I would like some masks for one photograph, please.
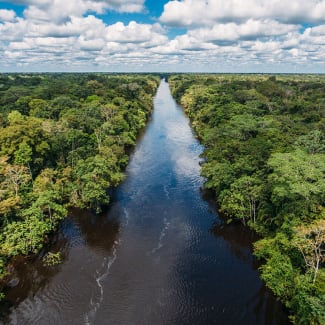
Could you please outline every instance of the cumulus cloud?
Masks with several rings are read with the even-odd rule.
[[[159,21],[172,26],[189,26],[208,25],[214,22],[244,21],[250,19],[272,19],[276,16],[279,21],[284,22],[300,23],[305,22],[325,22],[325,0],[294,0],[247,0],[243,1],[235,0],[184,0],[182,1],[170,1],[164,6],[164,10]]]
[[[302,63],[306,66],[324,60],[325,40],[324,26],[325,18],[325,0],[247,0],[243,1],[237,0],[178,0],[165,3],[163,14],[159,17],[160,22],[170,27],[186,28],[187,32],[183,35],[176,37],[165,46],[156,48],[157,52],[172,55],[178,53],[197,62],[199,57],[204,62],[219,62],[214,66],[220,68],[223,64],[229,67],[238,65],[259,66],[281,66],[292,67]],[[309,28],[304,28],[305,24],[316,25]],[[191,51],[195,51],[196,59]]]
[[[73,16],[78,17],[82,17],[85,13],[90,12],[94,12],[99,14],[104,12],[105,7],[105,3],[101,2],[80,0],[55,0],[46,2],[41,5],[37,4],[28,6],[24,12],[24,16],[29,20],[60,23],[69,20]]]
[[[289,24],[283,24],[273,20],[254,20],[250,19],[242,24],[231,23],[221,24],[216,24],[210,28],[200,28],[189,31],[189,35],[199,40],[208,41],[213,42],[234,41],[241,39],[255,39],[261,37],[277,36],[284,35],[290,32],[298,30],[300,26]]]
[[[97,10],[101,11],[102,9],[115,10],[121,12],[129,12],[127,13],[141,12],[144,8],[144,4],[145,0],[71,0],[67,1],[53,0],[6,0],[6,2],[14,4],[19,4],[24,5],[30,7],[34,10],[36,9],[40,9],[45,11],[51,8],[60,8],[61,5],[61,11],[66,11],[71,12],[71,9],[75,11],[86,10],[83,12],[89,11],[93,11],[97,12]]]
[[[40,16],[36,20],[28,11],[31,7],[24,11],[25,17],[15,17],[15,13],[2,12],[6,19],[0,25],[0,51],[2,58],[2,66],[14,65],[20,67],[36,64],[40,66],[58,64],[63,68],[65,63],[69,69],[76,65],[93,65],[102,62],[114,66],[113,62],[121,64],[121,60],[129,56],[131,62],[143,61],[150,62],[150,49],[168,42],[168,38],[160,24],[143,24],[132,21],[127,24],[120,22],[108,26],[103,20],[91,14],[82,17],[76,10],[67,20],[51,19],[59,16],[52,12],[53,18]],[[68,7],[67,12],[73,13]],[[118,56],[124,54],[123,58]]]
[[[80,17],[88,13],[93,13],[102,14],[108,11],[113,10],[122,13],[138,13],[144,10],[144,0],[67,0],[8,0],[9,3],[25,5],[24,15],[27,19],[31,20],[49,22],[63,22],[69,20],[71,16]],[[9,14],[4,12],[3,14]]]
[[[139,24],[132,20],[128,25],[124,25],[123,23],[119,22],[115,24],[111,25],[106,28],[105,35],[106,40],[111,42],[128,43],[139,43],[150,42],[153,40],[160,42],[163,42],[167,40],[166,36],[161,35],[162,29],[158,24],[153,25],[147,24]]]
[[[113,10],[121,13],[144,12],[144,0],[14,0],[10,2],[26,6],[22,16],[17,16],[14,10],[0,9],[0,70],[5,71],[12,67],[49,70],[89,70],[134,71],[144,70],[157,71],[199,71],[254,72],[271,70],[294,71],[298,65],[305,71],[324,72],[325,54],[325,0],[268,0],[197,0],[167,1],[158,23],[120,22],[109,24],[104,20],[104,14]],[[173,30],[173,26],[182,27],[182,32],[172,36],[168,32]]]
[[[12,10],[0,9],[0,22],[3,21],[13,21],[15,19],[16,15],[16,13]]]

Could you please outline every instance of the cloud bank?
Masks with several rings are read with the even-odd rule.
[[[187,0],[166,2],[160,16],[146,24],[136,19],[142,15],[151,15],[147,11],[144,0],[18,0],[9,2],[13,5],[23,5],[24,10],[20,15],[13,9],[0,9],[0,71],[191,71],[228,72],[325,72],[325,0],[267,0]],[[109,23],[105,20],[112,13],[135,19],[129,21]]]

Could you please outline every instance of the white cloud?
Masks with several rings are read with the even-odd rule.
[[[195,29],[191,29],[188,33],[190,37],[197,40],[197,41],[210,42],[218,44],[227,44],[227,42],[233,42],[241,40],[250,39],[256,39],[260,38],[281,36],[300,29],[300,25],[283,24],[273,20],[254,20],[250,19],[242,24],[231,23],[219,24],[218,23],[214,25],[210,28],[204,27]]]
[[[127,13],[141,12],[144,8],[144,4],[145,0],[71,0],[67,1],[57,0],[7,0],[6,2],[17,4],[22,4],[29,7],[27,12],[33,15],[33,12],[37,11],[37,10],[46,12],[52,9],[56,11],[61,11],[61,15],[69,16],[70,13],[74,15],[78,12],[83,11],[84,14],[89,11],[100,12],[104,9]]]
[[[9,50],[14,51],[27,50],[31,48],[29,44],[26,42],[11,42],[7,48]]]
[[[321,25],[311,28],[307,28],[305,32],[303,33],[306,34],[310,34],[316,36],[325,36],[325,25]]]
[[[81,0],[54,0],[41,5],[31,5],[24,10],[24,15],[28,20],[61,23],[68,20],[73,16],[76,17],[81,17],[88,12],[103,13],[105,9],[105,3],[101,2]]]
[[[99,14],[112,10],[123,12],[139,12],[144,10],[144,0],[18,0],[11,3],[20,3],[27,6],[22,17],[18,17],[13,10],[0,9],[0,70],[5,71],[9,68],[24,68],[33,70],[36,66],[44,70],[78,70],[91,69],[125,71],[150,70],[161,71],[183,70],[190,71],[250,72],[278,70],[282,72],[291,71],[297,66],[304,71],[325,72],[325,0],[268,0],[194,0],[168,1],[158,23],[146,24],[133,21],[127,23],[119,22],[108,25]],[[172,25],[187,27],[181,35],[167,37]],[[308,28],[303,27],[305,23],[310,23]]]
[[[16,16],[16,15],[15,11],[12,10],[0,9],[0,22],[3,21],[14,21],[14,20]]]
[[[135,4],[137,3],[123,4],[123,3],[117,8],[116,8],[119,12],[132,13],[138,13],[142,11],[143,9],[143,3]],[[143,2],[142,0],[141,2]]]
[[[111,42],[128,43],[140,43],[149,42],[153,40],[160,42],[166,42],[168,37],[161,35],[162,30],[158,24],[154,25],[146,24],[139,24],[132,20],[128,25],[124,25],[123,23],[119,22],[115,24],[111,25],[106,28],[105,35],[106,40]]]
[[[324,25],[316,25],[325,21],[325,0],[244,0],[182,0],[178,1],[169,1],[165,6],[159,21],[171,27],[184,27],[188,29],[184,35],[178,36],[166,46],[160,46],[155,49],[158,53],[177,54],[184,56],[197,62],[201,61],[206,68],[210,61],[210,71],[214,62],[218,62],[213,65],[220,71],[222,65],[226,65],[230,72],[232,66],[239,68],[245,66],[285,67],[289,69],[303,63],[306,68],[312,66],[313,62],[324,63],[325,41],[325,30]],[[317,26],[304,30],[303,25],[307,23],[311,23]],[[196,51],[194,56],[190,51]]]
[[[152,53],[149,52],[151,48],[167,43],[168,39],[159,23],[151,24],[141,24],[134,21],[126,24],[120,22],[110,25],[105,24],[102,20],[93,15],[83,16],[70,16],[67,21],[56,21],[36,20],[30,17],[16,19],[12,22],[7,21],[0,25],[0,54],[3,58],[1,66],[11,65],[18,66],[29,66],[35,64],[48,66],[57,64],[64,68],[65,63],[69,69],[75,65],[93,65],[101,62],[112,65],[119,64],[129,56],[132,63],[150,62]]]
[[[164,10],[160,18],[161,22],[174,26],[189,26],[208,25],[214,22],[226,22],[233,21],[238,22],[250,19],[272,19],[275,17],[282,22],[291,22],[295,23],[310,22],[321,22],[325,21],[325,0],[244,0],[208,0],[184,0],[182,1],[170,1],[164,6]]]
[[[144,10],[144,0],[67,0],[11,0],[7,1],[16,4],[22,4],[27,6],[24,12],[24,17],[30,21],[51,22],[60,23],[68,21],[72,17],[82,17],[88,13],[104,14],[107,11],[112,10],[124,13],[138,13]],[[14,12],[7,10],[0,10],[0,20],[10,20],[3,18],[10,17],[12,21],[14,17]]]
[[[2,24],[0,24],[0,39],[3,41],[16,41],[21,40],[24,36],[28,28],[29,22],[21,18],[17,18],[15,22],[5,22]]]
[[[94,35],[97,35],[97,37],[101,37],[104,33],[106,27],[104,23],[99,19],[92,15],[85,17],[76,17],[72,16],[68,22],[61,24],[55,24],[51,22],[44,24],[31,24],[30,27],[29,35],[45,36],[50,37],[63,37],[78,36],[84,34],[89,38],[94,38]]]

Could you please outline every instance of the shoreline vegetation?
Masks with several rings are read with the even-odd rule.
[[[254,254],[264,262],[260,268],[261,276],[267,285],[291,312],[290,319],[294,324],[325,324],[325,272],[324,268],[325,220],[325,76],[321,75],[191,75],[171,75],[168,79],[173,96],[186,112],[197,135],[204,147],[202,173],[206,180],[205,186],[215,192],[219,209],[226,217],[227,223],[238,220],[255,230],[263,238],[254,244]]]
[[[67,216],[68,208],[75,207],[92,210],[98,213],[109,204],[109,191],[120,183],[124,176],[123,172],[128,162],[130,150],[135,144],[139,131],[144,128],[153,108],[153,98],[156,93],[160,80],[159,75],[147,74],[72,74],[17,74],[0,74],[0,213],[0,278],[2,282],[0,289],[5,285],[8,263],[13,256],[35,254],[46,244],[48,236],[55,231],[59,222]]]
[[[263,263],[260,269],[261,277],[291,312],[290,319],[296,324],[325,324],[325,273],[324,269],[325,195],[325,75],[209,74],[166,74],[174,98],[185,110],[199,139],[204,146],[202,174],[206,179],[206,188],[213,190],[221,213],[226,216],[226,222],[239,221],[256,231],[262,237],[254,245],[254,253]],[[15,256],[36,254],[47,242],[48,236],[55,231],[59,222],[67,216],[68,209],[74,207],[93,210],[98,213],[109,203],[109,191],[122,181],[130,152],[140,131],[144,128],[153,108],[153,99],[163,74],[50,73],[16,74],[0,74],[0,276],[4,287],[8,262]],[[59,256],[51,256],[49,264],[59,262]]]

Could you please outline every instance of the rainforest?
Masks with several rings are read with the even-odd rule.
[[[114,283],[114,269],[136,268],[143,264],[143,273],[152,275],[152,286],[135,296],[143,311],[137,320],[158,323],[212,323],[220,317],[226,323],[266,324],[271,320],[276,324],[284,324],[286,316],[294,324],[323,324],[325,320],[325,256],[325,76],[318,75],[218,74],[109,74],[100,73],[24,74],[0,74],[0,271],[3,303],[7,306],[6,316],[19,307],[10,298],[10,283],[16,258],[41,259],[42,271],[63,268],[70,262],[61,251],[51,252],[52,239],[58,233],[67,233],[70,211],[90,212],[89,220],[116,220],[111,216],[122,214],[117,206],[123,207],[123,218],[116,217],[121,224],[111,240],[107,268],[96,279],[101,295],[85,317],[87,323],[105,304],[104,283],[111,276]],[[227,272],[234,272],[234,277],[243,282],[253,277],[252,292],[264,290],[273,292],[260,294],[257,306],[268,300],[268,308],[258,310],[252,306],[250,312],[238,315],[225,303],[227,292],[214,287]],[[93,229],[94,236],[106,240],[101,228],[106,229],[103,225]],[[241,284],[229,278],[229,293]],[[158,244],[150,250],[151,238],[157,231]],[[145,313],[145,307],[157,298],[159,304]],[[168,297],[183,297],[174,302],[178,309],[173,309]],[[129,280],[134,286],[145,283],[145,279],[131,281],[133,274]],[[252,302],[249,297],[237,304],[247,306]],[[113,324],[122,320],[121,314],[114,314]],[[134,315],[129,309],[124,318],[130,321]],[[201,191],[208,193],[213,203],[208,203]],[[273,313],[267,314],[266,310],[280,310],[278,318]],[[167,309],[164,318],[159,314],[165,304]],[[248,233],[245,243],[235,241]],[[225,232],[234,230],[234,234],[228,240]],[[232,247],[234,240],[238,249],[228,251],[228,246]],[[185,295],[173,294],[175,290],[186,291]],[[114,292],[113,283],[107,283],[110,292]],[[115,283],[124,282],[116,275]],[[151,289],[153,296],[144,299]],[[139,257],[134,265],[132,256]],[[185,281],[192,286],[183,288]],[[162,297],[155,297],[155,289]],[[211,285],[215,290],[208,294]],[[134,214],[133,225],[129,219]],[[142,250],[145,239],[147,248]],[[137,252],[131,251],[133,244]],[[160,282],[164,269],[166,273]]]
[[[325,320],[324,300],[325,286],[324,259],[325,221],[325,136],[325,103],[324,99],[325,81],[324,76],[196,76],[180,75],[169,79],[173,95],[184,108],[192,121],[193,128],[205,147],[202,175],[207,179],[205,186],[215,191],[219,209],[225,216],[227,222],[238,220],[252,228],[264,238],[254,243],[254,254],[265,262],[260,268],[262,278],[272,290],[296,315],[291,317],[294,322],[301,324],[322,324]]]
[[[72,207],[87,208],[98,212],[110,203],[108,192],[123,180],[123,171],[128,161],[127,152],[135,143],[139,130],[144,127],[152,109],[152,99],[159,83],[159,78],[152,76],[129,76],[74,74],[44,74],[40,75],[2,74],[0,81],[1,132],[0,139],[1,156],[0,160],[1,200],[0,206],[1,222],[1,272],[3,277],[6,273],[5,266],[7,261],[12,257],[20,254],[27,255],[37,253],[44,244],[48,235],[56,229],[58,222],[67,216],[67,208]]]

